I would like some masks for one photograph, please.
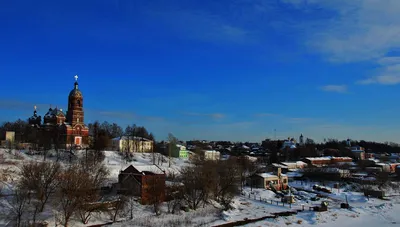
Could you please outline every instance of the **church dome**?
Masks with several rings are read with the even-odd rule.
[[[70,94],[69,92],[69,97],[82,97],[82,93],[81,92],[78,88],[78,84],[76,81],[74,85],[75,85],[75,86],[73,90],[71,90]]]

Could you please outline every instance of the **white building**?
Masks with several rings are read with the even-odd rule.
[[[284,148],[289,147],[291,149],[295,149],[296,147],[296,141],[292,138],[293,139],[287,138],[289,139],[284,141],[281,149],[286,149]]]
[[[207,160],[219,160],[221,155],[220,156],[220,152],[213,150],[205,150],[204,153],[204,159]]]
[[[112,149],[115,150],[123,152],[151,152],[153,148],[153,141],[145,138],[140,137],[126,136],[121,136],[123,137],[119,137],[112,139]]]

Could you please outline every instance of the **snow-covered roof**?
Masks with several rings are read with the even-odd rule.
[[[316,160],[314,161],[319,160],[323,160],[328,161],[332,159],[332,157],[328,156],[326,157],[313,157],[305,158],[308,160],[313,161]]]
[[[287,169],[288,167],[284,165],[276,163],[272,163],[272,166],[280,168],[284,168]]]
[[[123,137],[118,137],[111,139],[115,141],[124,140],[128,140],[129,137],[129,140],[137,140],[148,141],[152,141],[150,140],[142,137],[130,136],[121,136]]]
[[[302,161],[296,161],[294,162],[281,162],[282,164],[287,166],[292,165],[300,165],[298,166],[302,165],[306,165],[308,164]]]
[[[276,174],[272,173],[257,173],[259,174],[255,174],[257,175],[264,178],[278,178],[278,176]],[[281,174],[282,177],[287,177],[287,175],[285,174]]]
[[[276,177],[278,176],[270,173],[258,173],[257,175],[264,178],[269,178]]]
[[[164,174],[164,171],[157,166],[155,165],[134,165],[132,166],[140,172],[151,172],[155,174]]]

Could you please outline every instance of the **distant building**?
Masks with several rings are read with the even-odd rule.
[[[276,174],[272,173],[257,173],[251,176],[250,178],[250,182],[248,182],[249,186],[256,187],[254,188],[274,189],[280,191],[288,188],[288,176],[284,174],[281,173],[281,169],[279,167]]]
[[[6,131],[5,140],[6,138],[7,143],[14,143],[15,141],[15,132],[13,131]]]
[[[287,167],[288,170],[291,170],[302,169],[306,167],[307,167],[307,163],[306,163],[302,161],[295,161],[293,162],[283,162],[279,163]]]
[[[179,145],[175,145],[179,148],[179,158],[183,158],[184,159],[189,158],[189,152],[186,148],[185,146],[181,145],[177,144]]]
[[[347,139],[346,142],[346,146],[351,147],[351,143],[350,139]]]
[[[50,107],[48,111],[45,115],[42,122],[42,118],[37,113],[36,107],[35,105],[33,115],[28,120],[29,124],[36,129],[38,133],[50,137],[53,143],[57,142],[61,146],[65,145],[66,147],[75,146],[83,147],[88,146],[89,129],[84,123],[83,97],[82,93],[78,88],[77,76],[75,76],[74,88],[70,92],[68,98],[68,109],[65,114],[62,109]]]
[[[119,137],[112,139],[111,143],[112,145],[112,149],[117,151],[126,152],[149,152],[153,151],[153,141],[145,138],[140,137],[128,136],[121,136],[123,137]]]
[[[304,138],[302,134],[301,134],[299,138],[299,142],[300,146],[304,146],[305,142],[304,144]]]
[[[355,159],[360,160],[364,160],[366,158],[365,153],[365,148],[364,148],[360,146],[354,146],[350,147],[350,149],[351,151],[355,157]]]
[[[297,148],[295,139],[293,138],[289,138],[283,142],[281,150],[282,148],[282,150],[286,148],[292,149],[296,149]]]
[[[219,160],[220,158],[220,152],[213,150],[205,150],[204,153],[204,159],[207,160]]]
[[[310,166],[318,166],[318,167],[330,165],[335,164],[352,163],[353,159],[349,157],[332,157],[329,156],[325,157],[313,157],[305,158],[302,160]]]

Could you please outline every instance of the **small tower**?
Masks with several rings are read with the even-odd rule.
[[[351,142],[349,138],[348,138],[346,142],[346,145],[349,147],[351,147]]]
[[[38,127],[41,125],[41,116],[38,116],[37,113],[37,108],[35,105],[34,108],[33,116],[30,117],[28,121],[31,126]]]
[[[304,144],[304,138],[302,134],[301,134],[299,138],[299,143],[302,147]]]

